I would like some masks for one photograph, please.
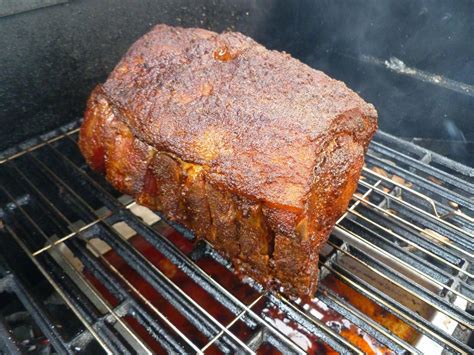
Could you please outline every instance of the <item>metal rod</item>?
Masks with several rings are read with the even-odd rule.
[[[350,210],[350,213],[358,217],[380,229],[398,239],[414,247],[433,258],[449,267],[454,269],[460,273],[464,274],[469,277],[474,276],[462,268],[458,267],[458,266],[451,263],[447,260],[439,256],[427,249],[423,247],[393,231],[387,228],[364,216],[360,213],[354,210]]]
[[[26,246],[11,228],[7,224],[5,227],[8,232],[14,239],[27,255],[37,268],[43,275],[62,299],[86,328],[93,337],[104,350],[109,354],[113,354],[113,350],[104,342],[93,328],[82,315],[74,306],[64,292],[42,266],[37,259],[33,256]],[[20,205],[16,207],[21,208]],[[11,201],[15,204],[14,200]]]
[[[101,222],[102,222],[110,216],[102,216],[91,222],[62,237],[47,245],[39,249],[32,253],[35,257],[36,256],[48,250],[53,247],[61,244],[76,235],[80,234],[95,225]],[[129,208],[135,205],[136,203],[137,202],[133,201],[123,206],[126,208]]]
[[[355,282],[325,263],[319,262],[320,267],[325,268],[349,285],[355,289],[368,296],[382,306],[390,310],[391,313],[412,324],[413,324],[431,337],[437,339],[438,344],[449,344],[450,347],[456,351],[463,354],[469,354],[469,352],[463,349],[456,344],[452,342],[450,338],[444,337],[441,336],[439,331],[433,331],[425,326],[422,322],[415,318],[421,317],[415,313],[403,312],[392,306],[391,304],[381,297],[360,284],[359,282]]]
[[[363,172],[369,173],[375,176],[379,179],[386,181],[394,185],[415,195],[428,202],[431,206],[436,216],[438,217],[440,216],[437,210],[434,200],[423,194],[418,192],[418,191],[412,189],[405,185],[394,180],[384,176],[370,169],[365,166],[363,166]]]
[[[437,177],[445,180],[449,183],[470,193],[474,193],[474,187],[471,185],[466,187],[466,182],[456,177],[434,167],[429,165],[424,162],[416,160],[413,158],[399,152],[387,146],[385,146],[375,141],[371,141],[371,148],[376,151],[392,158],[398,160],[419,170],[427,174],[430,174]]]
[[[390,216],[396,220],[418,231],[422,237],[427,237],[422,234],[426,233],[423,229],[404,219],[391,212],[388,210],[376,205],[369,201],[363,199],[355,195],[352,197],[362,202],[362,204],[366,204],[375,209],[381,212]],[[437,238],[433,235],[436,240],[442,244],[448,245],[448,246],[462,254],[467,256],[471,258],[474,256],[473,255],[465,251],[459,247],[451,243],[444,241],[443,239]]]
[[[147,354],[151,354],[151,352],[147,347],[130,328],[126,326],[124,322],[98,293],[90,282],[85,279],[82,274],[76,272],[74,276],[81,280],[88,289],[108,312],[128,333],[137,343],[141,345],[143,349]],[[56,207],[31,181],[28,177],[21,172],[22,171],[15,166],[14,167],[16,170],[22,177],[25,181],[46,204],[51,209],[64,221],[69,225],[72,225],[71,221],[60,211]],[[48,241],[48,238],[43,229],[36,224],[32,219],[28,218],[32,223],[36,230]],[[72,266],[65,258],[61,257],[63,261]],[[26,211],[22,210],[26,217]],[[62,255],[61,252],[57,254]]]
[[[171,242],[167,239],[158,234],[157,234],[167,245],[187,263],[192,266],[194,270],[198,272],[205,279],[236,304],[240,307],[247,309],[247,313],[255,320],[266,327],[272,334],[289,346],[297,353],[304,354],[304,352],[298,345],[291,341],[278,330],[250,309],[210,276],[201,268],[197,265],[185,254]],[[56,153],[74,169],[80,173],[83,177],[89,181],[103,193],[108,196],[113,202],[116,199],[106,190],[68,158],[51,145],[49,145]],[[142,220],[138,219],[131,213],[131,217],[136,219],[138,223],[142,224],[145,228],[149,228]],[[68,135],[63,135],[75,144],[78,143]],[[120,208],[130,213],[124,206],[120,206]]]
[[[205,310],[180,288],[160,270],[154,265],[141,253],[137,251],[137,252],[150,269],[157,273],[162,279],[164,279],[192,305],[208,318],[213,323],[218,327],[225,330],[224,326]],[[62,186],[80,202],[82,206],[88,209],[91,214],[94,214],[95,210],[80,196],[54,172],[42,162],[34,158],[47,172],[52,177],[52,181],[56,181],[55,184],[59,184]],[[25,180],[28,184],[33,186],[36,192],[40,194],[41,198],[45,200],[48,204],[58,215],[62,219],[67,223],[71,225],[72,224],[54,205],[46,196],[39,191],[27,177],[22,174]],[[228,333],[229,336],[248,352],[253,353],[253,352],[250,348],[232,333]],[[112,225],[105,218],[102,222],[108,225],[116,236],[122,239],[123,242],[131,246],[128,240],[114,230]]]
[[[45,200],[45,201],[54,211],[63,220],[70,225],[72,224],[67,217],[63,215],[45,195],[41,193],[27,177],[23,173],[22,175],[26,182],[31,186],[40,194],[40,198]],[[37,230],[47,239],[47,237],[39,226],[27,215],[26,211],[22,211],[28,218],[32,223]],[[52,247],[60,244],[57,240],[55,243],[51,244],[47,247],[43,248],[35,253],[36,256],[43,252],[50,249]],[[86,226],[72,233],[67,236],[60,239],[64,241],[88,228],[83,228],[85,227],[91,227],[90,226]],[[118,316],[112,310],[112,314],[116,320],[120,322],[127,330],[128,328]],[[104,217],[91,223],[91,225],[97,224],[98,222],[102,221],[107,217]],[[135,334],[129,329],[131,336],[135,338],[139,341]],[[104,302],[105,302],[100,296],[96,293],[97,298]],[[105,305],[110,312],[111,308]],[[129,205],[133,205],[135,203],[129,203]],[[148,349],[146,353],[151,353]],[[194,347],[198,350],[200,348]],[[186,341],[187,338],[183,339]]]
[[[128,325],[123,321],[121,317],[116,314],[115,310],[110,307],[108,303],[100,294],[94,286],[82,273],[78,272],[72,264],[61,252],[55,253],[60,257],[62,262],[66,263],[74,272],[74,277],[81,281],[81,285],[87,287],[87,290],[93,294],[94,299],[100,303],[101,307],[105,308],[108,314],[110,314],[133,339],[135,342],[141,346],[143,353],[152,355],[152,351],[148,347]]]
[[[452,224],[445,220],[440,218],[436,211],[436,216],[433,215],[397,197],[369,184],[362,180],[360,180],[359,183],[361,185],[374,190],[380,194],[391,199],[392,200],[397,202],[397,203],[406,207],[425,216],[443,224],[450,228],[454,229],[459,232],[468,236],[469,237],[474,238],[474,233],[470,233],[467,231]]]
[[[305,319],[311,323],[322,329],[323,331],[337,339],[352,352],[358,354],[365,354],[361,350],[356,347],[351,343],[344,338],[339,336],[335,331],[322,322],[315,318],[310,316],[302,311],[291,302],[282,295],[278,294],[278,298],[288,307],[297,313]]]
[[[374,140],[379,143],[379,138],[381,138],[383,144],[378,144],[375,146],[376,150],[380,150],[384,146],[389,147],[393,146],[392,151],[400,152],[404,151],[416,154],[423,157],[419,159],[415,159],[422,162],[427,169],[433,169],[431,162],[441,165],[445,168],[463,175],[466,177],[474,177],[474,170],[462,164],[437,153],[407,141],[395,137],[382,131],[378,131]],[[450,176],[450,178],[461,182],[461,186],[465,182],[463,179],[456,176]],[[440,168],[435,167],[435,171],[440,171]],[[444,170],[442,171],[449,174],[449,173]],[[417,164],[417,160],[413,164]]]
[[[392,279],[388,276],[383,273],[362,260],[353,255],[347,251],[341,248],[333,243],[329,241],[326,243],[352,259],[356,261],[378,275],[402,289],[408,293],[428,304],[429,304],[440,312],[444,314],[469,328],[470,329],[474,329],[474,325],[471,323],[463,319],[456,314],[451,312],[446,311],[437,305],[431,300],[427,299],[421,295],[407,288],[397,281]],[[425,291],[426,293],[431,294],[429,291]],[[448,307],[451,305],[447,305]]]
[[[411,245],[415,246],[419,249],[424,251],[433,257],[454,268],[461,273],[468,274],[465,270],[455,265],[450,263],[444,259],[414,243],[392,231],[378,224],[372,220],[365,217],[360,214],[355,210],[358,205],[364,201],[366,201],[366,197],[370,195],[377,187],[383,180],[379,180],[372,185],[368,185],[370,186],[366,192],[349,208],[347,210],[338,220],[335,225],[339,225],[342,220],[347,217],[348,214],[353,214],[361,218],[396,237],[406,242]],[[383,175],[375,174],[379,177],[383,179]]]
[[[431,181],[424,179],[422,184],[426,185],[426,189],[432,192],[449,200],[455,200],[462,204],[462,205],[469,206],[468,208],[472,209],[472,205],[467,198],[455,192],[449,190],[444,187],[434,183]],[[382,158],[380,158],[368,151],[366,154],[366,157],[377,161],[378,163],[383,165],[385,170],[392,171],[398,170],[402,172],[396,173],[396,174],[404,176],[409,176],[413,178],[412,183],[414,179],[415,180],[420,182],[423,178],[411,172],[406,170],[399,167],[386,164]],[[366,162],[370,161],[366,158]]]
[[[175,290],[190,304],[196,309],[206,316],[209,320],[228,335],[235,341],[244,349],[248,352],[254,354],[253,350],[251,349],[237,337],[232,333],[227,330],[224,325],[223,325],[208,312],[192,298],[178,286],[165,274],[147,259],[140,251],[136,250],[137,253],[145,264],[163,279]],[[123,242],[132,247],[128,240],[127,240],[119,233],[114,233],[117,237],[122,239]]]
[[[88,242],[88,246],[92,249],[97,256],[116,276],[120,278],[133,293],[143,302],[163,321],[178,335],[190,346],[199,354],[202,354],[199,348],[183,333],[161,312],[131,283],[127,279],[115,266],[108,261],[92,243]]]
[[[224,330],[222,330],[212,339],[203,347],[202,346],[201,350],[203,353],[208,348],[218,339],[224,334],[225,334]],[[247,310],[244,309],[244,310],[235,317],[225,328],[228,330],[239,320],[246,314]],[[267,294],[265,293],[263,294],[262,294],[247,307],[251,308]]]
[[[399,346],[411,353],[415,353],[419,352],[416,348],[402,340],[398,336],[394,336],[392,332],[388,331],[382,326],[364,314],[354,307],[349,305],[345,302],[341,302],[339,298],[332,293],[334,292],[324,285],[320,284],[318,288],[323,294],[328,299],[336,304],[340,307],[354,315],[356,318],[360,319],[385,337],[397,344]]]
[[[364,245],[378,252],[384,256],[399,263],[414,273],[418,276],[433,283],[437,285],[443,289],[446,289],[457,295],[467,301],[472,303],[474,300],[464,295],[458,291],[444,284],[438,280],[427,274],[420,271],[413,266],[397,257],[394,256],[383,249],[372,243],[368,241],[354,232],[340,225],[336,227],[342,230],[349,235],[357,240]]]
[[[71,135],[79,131],[80,129],[81,128],[76,128],[65,133],[52,138],[46,141],[42,141],[42,142],[38,144],[23,150],[8,157],[4,159],[0,160],[0,165],[19,157],[27,153],[29,153],[46,145],[54,142],[61,139],[66,135]]]
[[[107,269],[105,262],[98,257],[103,255],[103,250],[98,256],[99,252],[92,242],[84,245],[76,240],[71,240],[71,245],[67,245],[73,252],[75,258],[78,258],[85,267],[97,278],[120,303],[120,308],[127,308],[127,314],[131,314],[138,322],[156,332],[153,337],[157,340],[164,349],[171,352],[182,348],[181,337],[177,334],[179,336],[169,334],[167,330],[162,329],[160,325],[157,324],[156,317],[149,314],[134,298],[133,293],[116,278],[111,270]],[[147,321],[147,325],[143,324]]]
[[[99,217],[91,222],[81,227],[74,230],[70,233],[51,243],[34,252],[33,251],[33,256],[37,256],[43,252],[48,250],[52,247],[58,245],[93,226],[103,221],[110,216],[108,215]],[[48,206],[63,220],[69,225],[67,226],[73,226],[73,223],[43,194],[41,190],[36,187],[31,181],[16,165],[12,163],[12,165],[15,170],[27,183],[44,202]],[[30,157],[32,157],[35,162],[40,165],[45,169],[50,170],[46,165],[31,154]],[[125,205],[128,207],[133,205],[137,202],[133,201]]]

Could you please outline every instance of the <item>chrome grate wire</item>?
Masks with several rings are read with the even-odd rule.
[[[0,285],[18,297],[39,320],[38,325],[58,353],[70,353],[91,348],[108,353],[150,353],[158,351],[195,353],[279,351],[285,353],[303,353],[318,350],[317,346],[343,353],[363,353],[360,343],[326,321],[304,300],[295,300],[235,281],[236,287],[249,289],[245,299],[202,264],[207,259],[230,275],[229,265],[218,256],[207,242],[192,244],[190,235],[149,211],[155,218],[150,222],[143,218],[144,209],[112,189],[102,177],[89,170],[82,159],[76,144],[78,130],[77,123],[36,139],[33,143],[10,152],[0,160],[0,237],[6,247],[0,251],[0,260],[12,269],[0,274]],[[321,279],[333,278],[372,302],[383,311],[402,321],[415,332],[448,352],[473,353],[465,341],[432,320],[437,317],[469,334],[474,326],[474,318],[471,312],[474,293],[472,285],[474,190],[472,170],[380,132],[369,149],[357,192],[345,215],[339,220],[320,260]],[[417,341],[405,339],[346,299],[328,283],[322,281],[315,298],[309,302],[329,310],[381,346],[396,353],[422,353]],[[24,259],[41,281],[49,285],[78,323],[77,332],[68,337],[47,328],[53,322],[40,304],[33,294],[25,296],[24,275],[11,264],[12,252],[18,252],[13,258]],[[144,251],[136,246],[137,239],[161,255],[164,264],[156,265]],[[127,275],[106,255],[111,249],[130,271]],[[405,296],[430,313],[423,314],[408,307]],[[273,307],[283,319],[281,323],[269,313]],[[137,279],[146,281],[148,293],[138,286]],[[132,232],[127,236],[118,229],[119,224]],[[370,274],[380,280],[375,283],[366,278]],[[300,335],[289,333],[289,323]],[[390,286],[391,292],[379,285],[379,281]],[[9,328],[0,316],[1,329]],[[179,279],[193,285],[192,292]],[[15,349],[15,340],[10,340],[9,349]],[[173,319],[172,312],[179,314],[178,320]]]

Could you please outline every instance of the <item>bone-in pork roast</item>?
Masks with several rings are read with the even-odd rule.
[[[93,169],[105,173],[107,179],[117,190],[135,197],[137,202],[161,213],[168,219],[184,225],[199,238],[204,238],[231,260],[235,268],[266,286],[282,286],[285,292],[302,296],[312,294],[317,286],[318,254],[338,217],[344,212],[355,189],[363,163],[364,154],[377,126],[377,114],[373,106],[365,102],[345,85],[281,52],[268,50],[251,39],[239,33],[231,32],[220,34],[201,29],[187,29],[158,25],[134,44],[115,68],[105,83],[96,87],[90,96],[80,134],[80,148],[88,163]]]

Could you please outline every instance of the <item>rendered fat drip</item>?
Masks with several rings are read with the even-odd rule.
[[[217,48],[213,53],[213,58],[216,60],[223,61],[221,62],[226,62],[234,59],[235,57],[226,46],[222,46],[224,47]]]

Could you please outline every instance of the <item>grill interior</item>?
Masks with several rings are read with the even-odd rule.
[[[179,226],[170,224],[111,188],[104,179],[87,167],[77,147],[78,121],[5,152],[0,167],[0,349],[9,354],[41,350],[56,353],[88,352],[141,353],[154,352],[207,353],[235,352],[254,353],[361,353],[365,352],[426,353],[473,353],[466,341],[473,330],[473,218],[474,172],[470,169],[411,144],[379,132],[371,145],[357,192],[347,212],[338,222],[320,259],[321,279],[317,294],[312,300],[289,299],[277,293],[267,293],[250,280],[237,278],[229,264],[205,241],[193,242],[193,236]],[[26,338],[23,322],[26,317],[33,325]]]

